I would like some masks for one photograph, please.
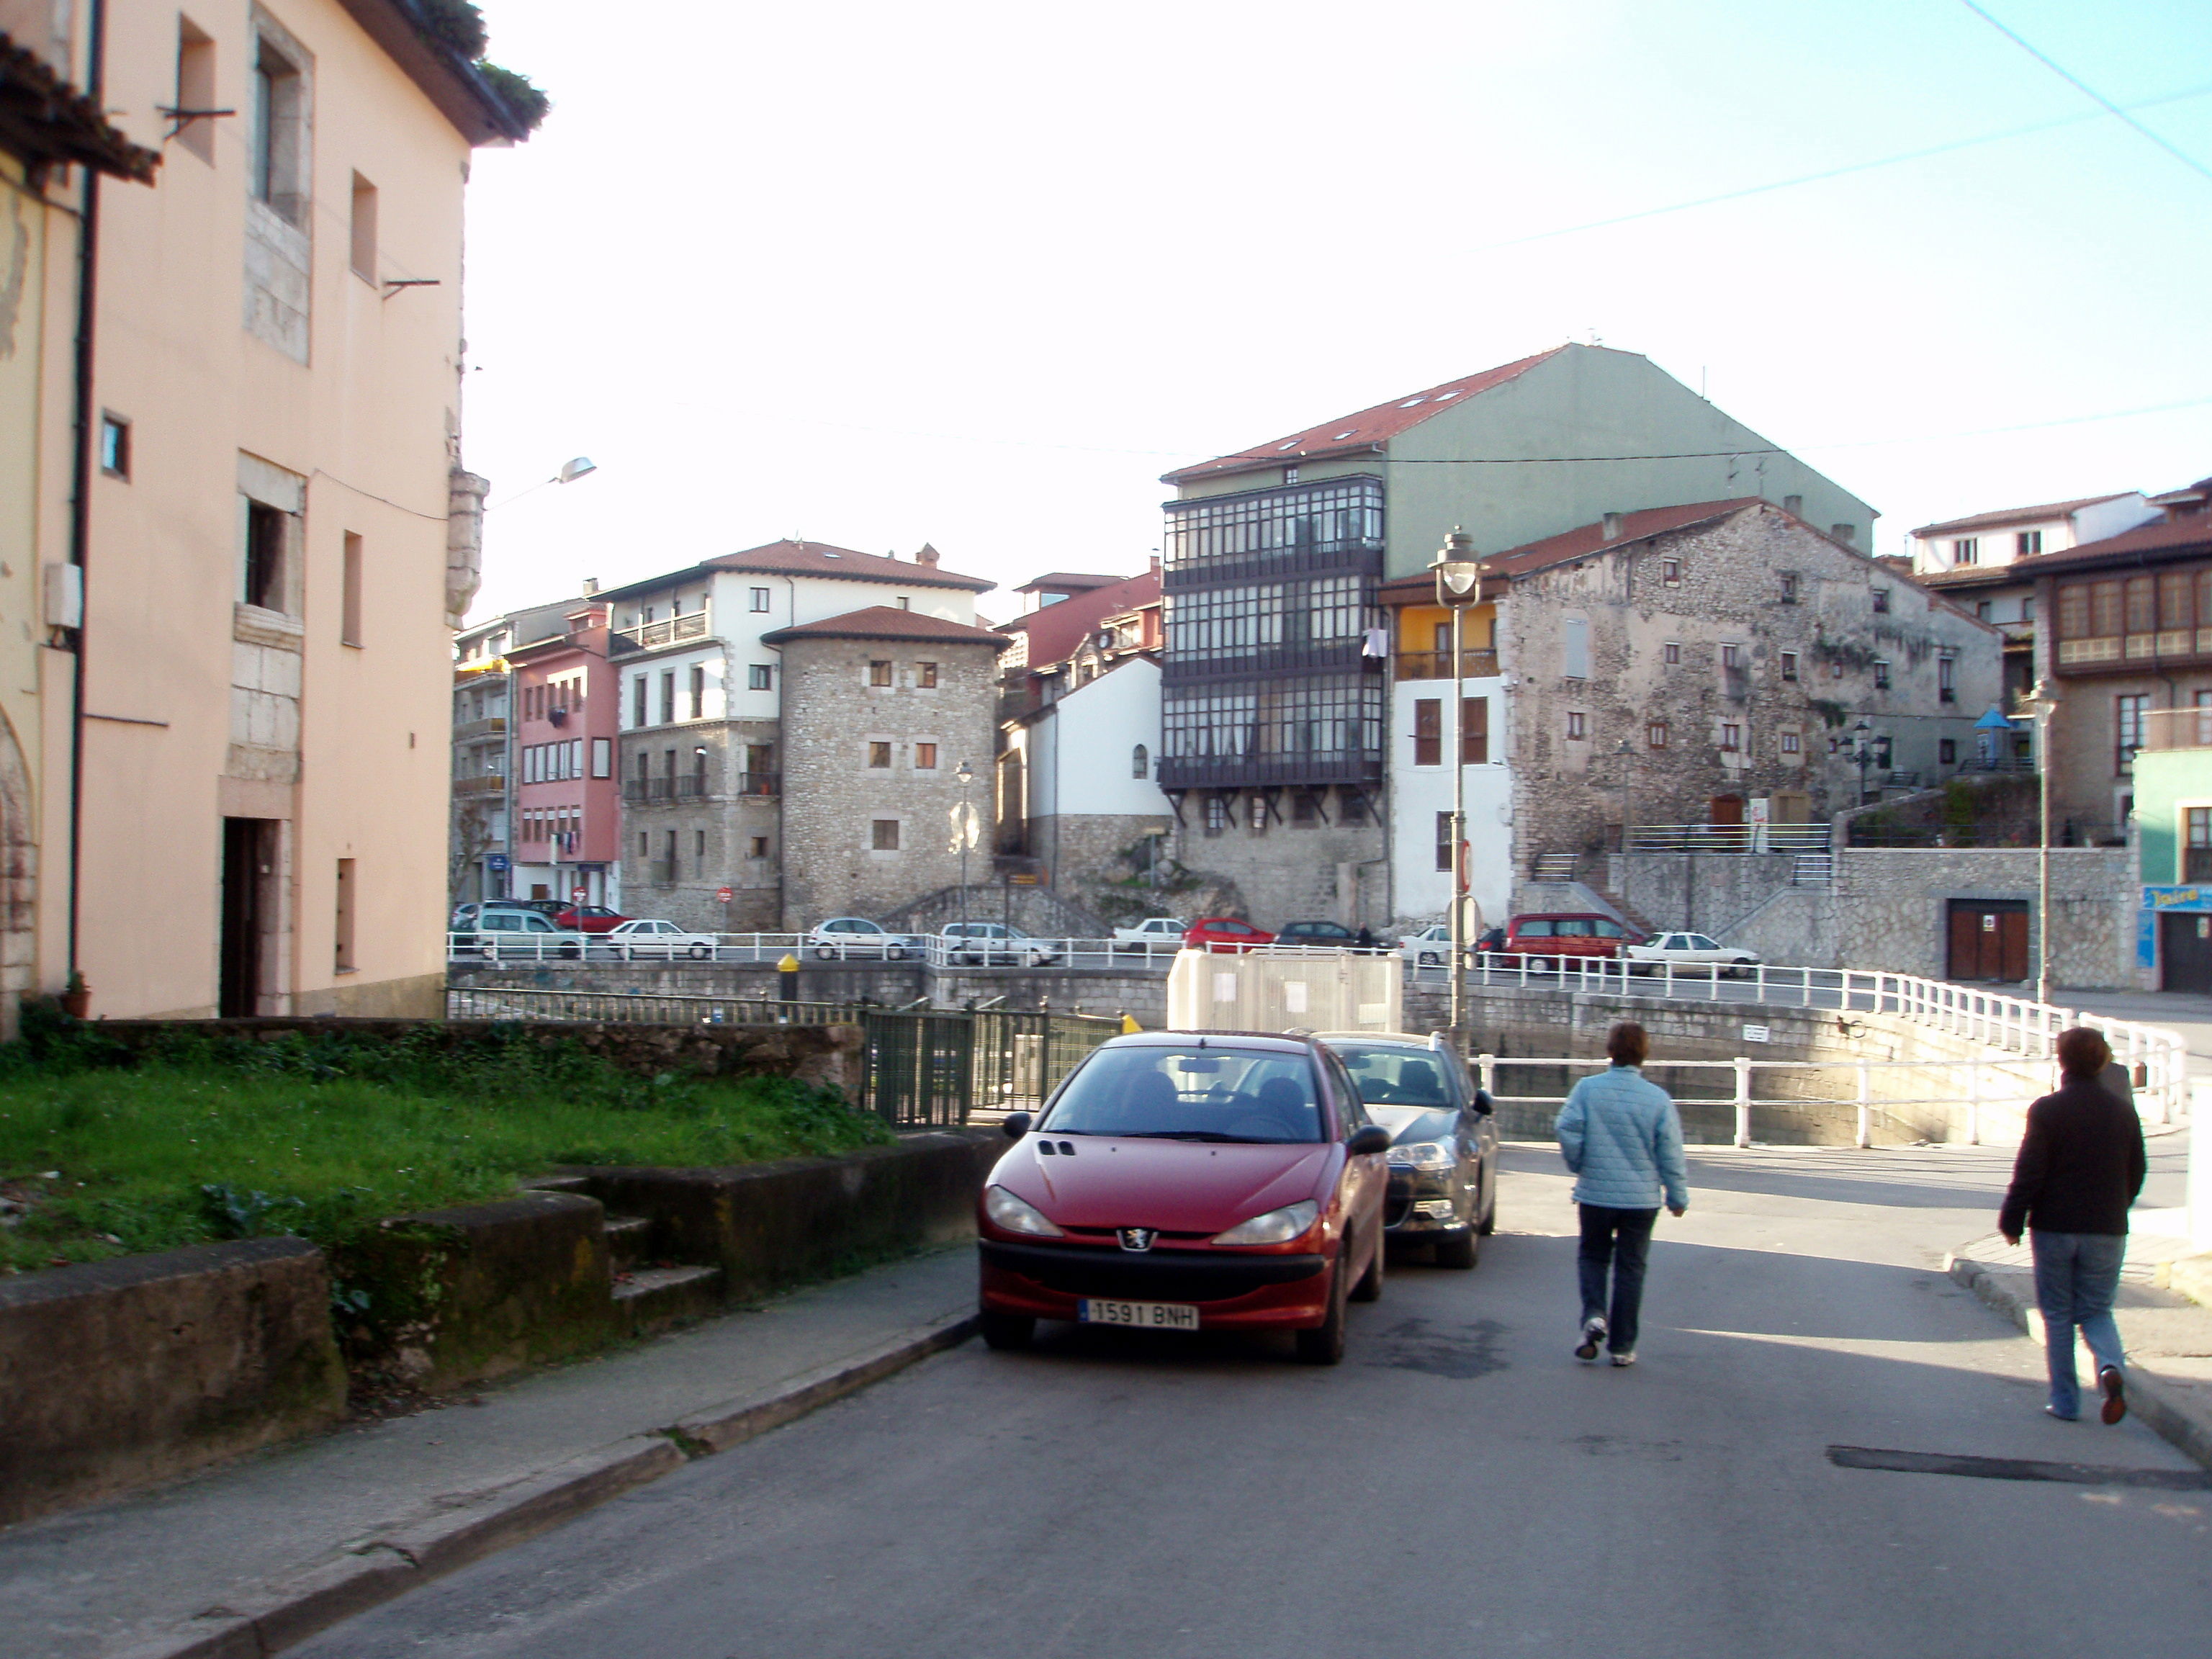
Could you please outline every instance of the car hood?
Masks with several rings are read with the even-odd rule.
[[[1004,1155],[991,1176],[1060,1225],[1073,1228],[1154,1227],[1163,1231],[1211,1236],[1266,1212],[1306,1199],[1325,1200],[1342,1152],[1335,1143],[1224,1144],[1090,1136],[1030,1136]],[[1073,1156],[1040,1157],[1036,1149],[1039,1139],[1065,1139],[1077,1149]]]

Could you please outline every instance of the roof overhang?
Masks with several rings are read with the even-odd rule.
[[[151,183],[162,158],[156,152],[137,145],[106,120],[99,104],[71,87],[35,54],[0,33],[0,148],[33,165],[76,164],[134,182]]]
[[[495,90],[475,64],[429,33],[415,0],[338,0],[342,6],[396,64],[410,76],[471,147],[518,143],[529,138],[531,129]]]

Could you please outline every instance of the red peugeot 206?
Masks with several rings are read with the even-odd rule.
[[[994,1167],[979,1202],[981,1334],[994,1349],[1026,1346],[1040,1318],[1146,1329],[1289,1329],[1301,1360],[1329,1365],[1344,1355],[1346,1299],[1373,1300],[1382,1292],[1389,1130],[1370,1121],[1343,1061],[1322,1044],[1300,1037],[1233,1033],[1141,1033],[1111,1039],[1087,1057],[1055,1091],[1033,1123],[1028,1113],[1009,1115],[1005,1128],[1017,1141]]]

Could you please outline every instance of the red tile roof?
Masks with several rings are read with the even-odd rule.
[[[1112,586],[1091,589],[1030,612],[1000,626],[1002,633],[1024,632],[1028,638],[1027,664],[1032,671],[1064,660],[1079,647],[1085,635],[1107,616],[1159,600],[1160,578],[1158,571],[1149,570],[1139,575],[1115,580]]]
[[[2162,553],[2185,554],[2194,551],[2212,551],[2212,513],[2146,525],[2110,538],[2056,552],[2017,559],[2008,568],[2027,576],[2103,563],[2130,564],[2143,556]]]
[[[1015,588],[1013,592],[1024,593],[1048,589],[1070,592],[1103,587],[1119,583],[1127,579],[1113,574],[1055,572],[1035,579]]]
[[[872,606],[826,619],[765,633],[759,637],[769,645],[808,639],[846,639],[909,641],[989,646],[994,652],[1004,648],[1009,642],[1003,635],[989,629],[957,623],[921,612],[887,606]]]
[[[1170,483],[1271,464],[1279,465],[1371,448],[1447,410],[1516,379],[1528,369],[1567,349],[1562,346],[1471,376],[1398,398],[1354,414],[1324,422],[1284,439],[1170,472],[1161,481]]]
[[[994,582],[945,571],[937,568],[812,542],[786,539],[759,547],[708,559],[700,568],[703,570],[760,571],[769,574],[829,576],[851,580],[892,582],[902,585],[963,588],[979,592],[994,589]]]
[[[2097,496],[2040,505],[1993,511],[1957,520],[1927,525],[1910,532],[1914,538],[2068,517],[2084,507],[2118,499],[2135,491],[2121,491]]]

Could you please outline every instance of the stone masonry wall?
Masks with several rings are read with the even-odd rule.
[[[1837,916],[1838,955],[1842,963],[1942,978],[1947,972],[1948,899],[2025,900],[2030,907],[2030,972],[2037,948],[2038,848],[1985,849],[1848,849],[1838,854]],[[2134,949],[2137,906],[2131,855],[2126,848],[2051,848],[2051,977],[2055,988],[2106,988],[2135,986]]]
[[[1206,831],[1206,791],[1192,791],[1182,802],[1182,819],[1173,839],[1175,856],[1194,873],[1224,888],[1232,887],[1242,902],[1230,910],[1271,932],[1294,920],[1325,920],[1382,929],[1389,921],[1389,892],[1385,875],[1385,836],[1378,818],[1345,823],[1346,790],[1332,791],[1325,805],[1329,821],[1295,822],[1290,790],[1280,790],[1261,834],[1252,834],[1251,821],[1261,797],[1257,792],[1223,792],[1234,818],[1212,835]]]

